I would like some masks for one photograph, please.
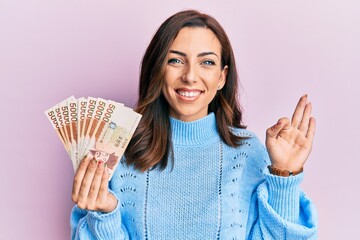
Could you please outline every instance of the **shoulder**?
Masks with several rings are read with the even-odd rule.
[[[232,133],[237,136],[241,137],[241,139],[237,148],[236,147],[237,151],[241,151],[246,153],[249,159],[253,161],[249,161],[253,164],[261,164],[259,165],[267,164],[270,162],[267,150],[265,146],[254,132],[250,131],[246,129],[235,128],[231,128]]]
[[[229,127],[230,131],[234,134],[241,137],[250,137],[257,136],[254,133],[246,129],[242,128],[237,128]]]
[[[255,133],[251,131],[246,129],[236,128],[230,128],[230,131],[235,135],[241,137],[240,144],[240,146],[245,144],[244,143],[244,142],[248,143],[248,146],[252,146],[253,147],[248,149],[262,150],[266,148],[264,146],[258,137]]]

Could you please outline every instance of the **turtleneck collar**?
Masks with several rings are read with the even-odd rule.
[[[217,130],[215,114],[212,112],[203,118],[190,122],[184,122],[180,120],[170,117],[170,121],[172,132],[172,140],[174,144],[189,145],[197,145],[204,144],[205,142],[217,140],[219,139],[219,135]]]

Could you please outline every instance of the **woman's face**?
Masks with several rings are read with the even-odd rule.
[[[164,84],[161,90],[170,106],[170,116],[183,121],[193,121],[205,117],[208,113],[208,105],[213,99],[219,87],[222,88],[225,83],[227,71],[227,65],[221,70],[221,44],[213,32],[207,28],[193,27],[186,27],[181,29],[177,36],[174,40],[167,55],[164,79]]]

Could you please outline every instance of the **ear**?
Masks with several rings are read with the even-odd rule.
[[[228,67],[229,66],[225,65],[221,72],[221,73],[218,85],[220,90],[222,87],[223,89],[224,84],[225,86],[226,80],[226,79],[228,71]]]

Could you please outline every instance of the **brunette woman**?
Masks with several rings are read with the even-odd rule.
[[[315,129],[315,121],[311,116],[311,106],[306,95],[300,98],[291,119],[283,118],[267,130],[266,149],[256,136],[242,125],[242,114],[238,98],[238,79],[234,56],[229,40],[223,29],[214,18],[196,11],[182,11],[168,18],[157,31],[147,49],[142,62],[138,103],[136,109],[143,117],[112,179],[108,185],[108,174],[103,164],[97,164],[94,159],[84,158],[75,176],[72,199],[76,204],[71,214],[72,239],[278,239],[315,239],[317,235],[317,218],[314,205],[300,189],[299,185],[303,179],[303,166],[311,150]]]

